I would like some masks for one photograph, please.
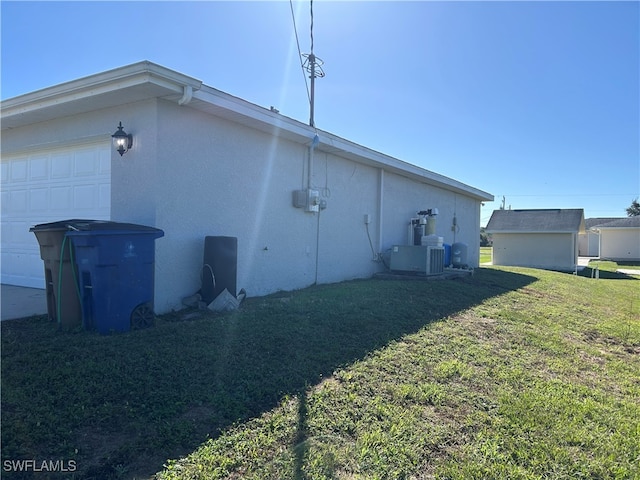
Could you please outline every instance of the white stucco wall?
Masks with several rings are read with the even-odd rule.
[[[313,284],[368,277],[384,268],[372,255],[364,220],[365,213],[370,215],[369,233],[376,253],[406,242],[408,220],[420,209],[439,208],[436,232],[448,244],[461,240],[469,245],[469,265],[478,266],[480,201],[321,151],[316,151],[311,181],[328,205],[326,209],[315,215],[292,206],[292,192],[305,186],[308,147],[164,100],[152,99],[2,131],[3,150],[16,152],[26,149],[86,142],[109,141],[119,121],[134,138],[134,147],[122,157],[111,150],[111,220],[143,224],[163,229],[166,235],[156,241],[155,307],[158,314],[181,307],[181,299],[199,290],[205,235],[234,236],[238,238],[238,288],[245,288],[250,296],[300,288]],[[455,238],[450,226],[455,213],[458,225]]]
[[[577,234],[567,233],[499,233],[493,232],[493,265],[516,266],[560,270],[573,270],[577,262]]]
[[[600,239],[600,235],[597,233],[588,231],[579,235],[579,256],[599,257]]]
[[[113,221],[126,222],[152,226],[157,226],[157,203],[164,193],[157,187],[158,176],[157,102],[154,98],[147,101],[130,104],[119,107],[116,118],[121,121],[126,132],[132,134],[134,139],[132,148],[121,157],[113,148],[112,158],[112,176],[111,213]],[[104,112],[95,112],[101,123],[105,123],[106,119],[100,118]]]
[[[279,138],[168,102],[158,102],[157,193],[156,226],[166,231],[165,237],[157,242],[156,307],[160,312],[179,307],[181,298],[197,291],[200,286],[204,235],[234,236],[238,238],[238,288],[245,288],[250,296],[305,287],[315,282],[324,283],[367,277],[384,268],[381,262],[374,261],[363,216],[370,214],[369,231],[376,253],[406,241],[406,225],[419,209],[438,207],[440,211],[437,233],[450,243],[454,241],[451,223],[455,211],[459,228],[454,239],[469,244],[469,264],[478,266],[480,201],[426,185],[386,172],[382,173],[382,191],[380,169],[354,162],[320,150],[315,152],[311,182],[328,206],[317,215],[292,207],[292,192],[303,187],[306,178],[307,146]]]
[[[465,196],[432,186],[418,184],[412,180],[391,174],[385,174],[383,229],[383,251],[387,250],[396,244],[406,244],[408,240],[407,226],[410,219],[416,216],[417,211],[432,208],[438,208],[439,213],[436,219],[436,235],[443,237],[443,242],[450,245],[456,242],[462,242],[468,244],[468,264],[476,268],[479,264],[479,247],[480,229],[479,225],[480,211],[480,202]],[[453,219],[455,215],[457,222],[457,228],[453,229]]]
[[[157,244],[156,298],[159,311],[179,307],[181,298],[200,289],[200,271],[202,267],[204,237],[209,234],[238,237],[238,288],[245,288],[250,295],[260,295],[280,289],[292,289],[312,284],[314,280],[317,217],[294,208],[292,204],[292,190],[301,188],[303,159],[306,154],[303,146],[277,140],[266,134],[173,104],[161,102],[158,129],[160,139],[157,161],[157,190],[162,193],[157,199],[156,224],[166,232],[165,238]]]
[[[369,231],[377,253],[375,238],[378,224],[378,171],[374,168],[362,165],[318,151],[314,156],[314,166],[311,184],[320,191],[322,197],[327,203],[327,208],[319,213],[318,283],[329,283],[351,278],[368,277],[378,270],[378,265],[373,260],[373,254],[368,241],[364,215],[369,213],[371,220]],[[294,214],[310,215],[296,208]]]
[[[640,260],[640,229],[636,228],[610,228],[601,230],[601,249],[600,256],[607,259],[625,261],[631,261]]]

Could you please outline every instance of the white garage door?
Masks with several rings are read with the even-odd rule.
[[[34,234],[28,230],[37,224],[73,218],[80,218],[108,220],[110,216],[111,152],[109,143],[102,143],[42,151],[33,151],[20,155],[3,156],[1,162],[1,283],[39,288],[45,288],[43,263],[40,257],[39,246]]]

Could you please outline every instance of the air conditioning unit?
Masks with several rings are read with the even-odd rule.
[[[423,275],[436,275],[444,272],[444,247],[434,246],[419,246],[397,245],[392,248],[390,260],[390,269],[396,271],[411,272]]]
[[[443,246],[438,247],[432,246],[427,247],[427,256],[426,275],[433,275],[440,274],[444,272],[444,262],[445,250]]]

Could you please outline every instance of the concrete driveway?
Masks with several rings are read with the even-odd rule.
[[[27,317],[35,315],[42,315],[47,313],[46,290],[1,284],[0,301],[1,305],[0,320],[7,320]]]

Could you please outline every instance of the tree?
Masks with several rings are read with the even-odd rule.
[[[626,210],[628,217],[640,216],[640,203],[638,202],[638,198],[637,198],[632,201],[631,206],[626,209]]]
[[[492,244],[492,240],[491,235],[486,233],[486,231],[485,227],[481,227],[480,234],[480,246],[486,247],[487,246],[491,246]]]

